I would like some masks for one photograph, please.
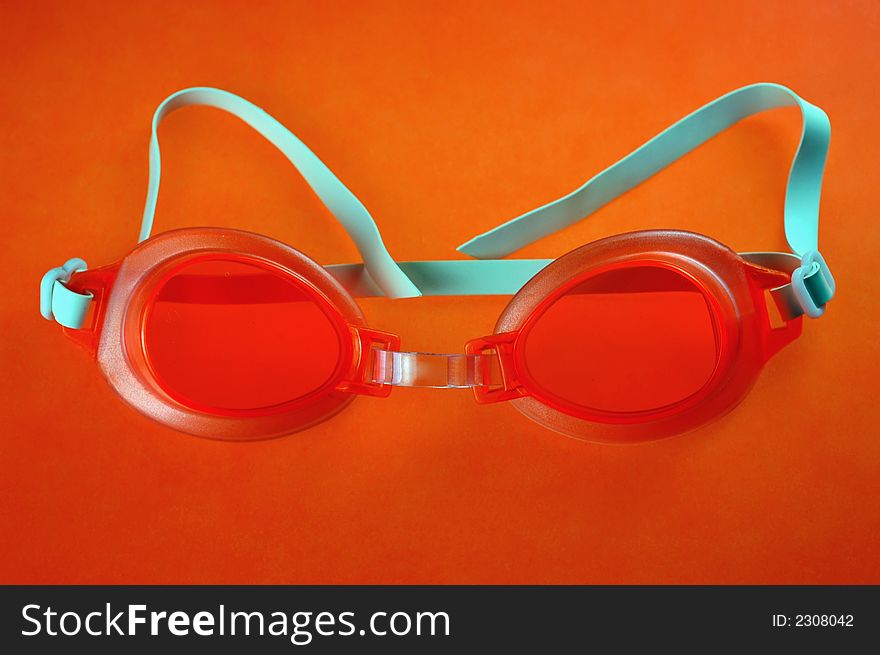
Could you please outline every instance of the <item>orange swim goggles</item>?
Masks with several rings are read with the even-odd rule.
[[[819,195],[831,127],[824,112],[778,84],[756,84],[733,91],[687,116],[567,196],[510,221],[458,248],[473,260],[396,262],[385,249],[376,224],[362,204],[301,141],[265,112],[238,96],[214,88],[190,88],[166,98],[155,113],[150,151],[150,180],[139,245],[117,263],[88,271],[80,258],[48,272],[41,282],[41,313],[93,354],[109,383],[134,409],[172,428],[204,437],[242,440],[274,437],[305,429],[338,413],[358,395],[387,397],[395,386],[472,389],[478,403],[509,402],[529,418],[563,434],[592,441],[619,443],[659,438],[689,430],[731,409],[747,392],[766,360],[801,333],[803,315],[818,317],[834,293],[835,283],[817,247]],[[501,259],[509,253],[582,219],[745,116],[780,106],[797,106],[803,115],[803,133],[789,176],[783,220],[791,252],[736,253],[708,237],[683,231],[655,230],[624,234],[589,243],[555,260]],[[281,150],[351,235],[365,263],[322,267],[300,251],[265,236],[231,229],[197,228],[173,230],[149,238],[159,189],[160,163],[157,129],[164,115],[187,104],[218,107],[244,120]],[[491,334],[468,342],[462,354],[402,352],[396,335],[367,327],[355,296],[513,295]]]

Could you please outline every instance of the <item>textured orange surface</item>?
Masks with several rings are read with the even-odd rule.
[[[700,2],[665,3],[453,2],[365,3],[1,2],[0,7],[0,164],[4,284],[0,313],[0,458],[1,582],[38,583],[381,583],[819,583],[880,582],[880,415],[877,411],[878,347],[878,99],[880,16],[874,2]],[[840,285],[827,317],[806,324],[803,336],[771,361],[748,398],[729,416],[690,435],[634,447],[607,447],[566,439],[532,424],[508,405],[476,406],[469,392],[396,390],[388,400],[360,398],[345,413],[307,432],[266,443],[221,443],[180,435],[151,422],[119,402],[91,360],[37,314],[37,282],[44,271],[78,255],[94,266],[116,260],[133,247],[145,193],[149,118],[156,104],[170,92],[191,85],[218,85],[252,99],[290,127],[330,165],[375,214],[392,253],[399,259],[449,258],[458,242],[566,192],[673,121],[724,92],[754,81],[780,81],[828,111],[833,125],[820,243]],[[738,249],[781,249],[783,190],[799,127],[796,113],[782,110],[744,122],[584,223],[527,248],[520,256],[556,256],[592,239],[632,229],[670,227],[702,231]],[[165,176],[155,229],[197,225],[238,226],[285,240],[324,263],[354,261],[355,248],[279,153],[236,120],[214,109],[188,109],[174,114],[162,128]],[[490,332],[506,298],[364,301],[371,326],[400,333],[407,349],[457,351],[467,339]]]

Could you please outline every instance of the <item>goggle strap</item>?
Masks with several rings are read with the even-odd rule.
[[[282,124],[256,105],[236,95],[219,89],[204,87],[194,87],[172,94],[160,104],[153,116],[149,155],[149,181],[139,240],[143,241],[150,236],[156,208],[161,176],[161,159],[157,128],[166,115],[184,106],[208,106],[224,110],[247,123],[283,153],[352,238],[360,252],[366,269],[386,296],[393,298],[414,297],[421,295],[417,286],[412,283],[387,251],[375,221],[361,202],[308,147]]]
[[[445,260],[398,262],[400,267],[410,280],[416,284],[424,296],[510,295],[514,295],[535,275],[553,261],[549,259],[509,259],[505,260]],[[385,295],[367,273],[363,264],[326,265],[327,270],[355,297],[373,297]]]
[[[153,116],[150,149],[150,178],[139,240],[150,237],[162,171],[157,128],[167,114],[183,106],[202,105],[222,109],[248,123],[283,153],[348,232],[362,254],[365,263],[327,267],[333,275],[356,296],[416,297],[424,295],[511,295],[552,260],[486,260],[482,258],[500,257],[584,218],[736,122],[759,111],[789,105],[801,108],[804,131],[790,171],[785,206],[785,228],[790,247],[801,255],[767,267],[792,272],[792,282],[771,292],[785,320],[802,315],[820,316],[835,290],[834,279],[817,249],[819,196],[830,131],[828,117],[820,110],[781,85],[755,84],[732,92],[690,114],[565,197],[527,213],[465,243],[459,250],[482,260],[473,261],[396,262],[387,251],[373,218],[353,193],[299,139],[266,112],[241,97],[215,88],[199,87],[182,90],[165,99]],[[85,270],[85,263],[77,259],[47,273],[41,282],[40,314],[73,329],[83,325],[92,297],[72,292],[64,284],[76,270]]]
[[[531,278],[554,260],[547,259],[506,259],[502,260],[446,260],[399,262],[400,267],[411,281],[417,284],[424,296],[508,296],[516,294]],[[82,328],[93,296],[76,293],[64,285],[73,272],[85,269],[85,262],[77,259],[48,272],[41,283],[41,313],[69,328]],[[279,302],[287,299],[265,284],[246,285],[239,297],[229,295],[228,281],[208,277],[190,281],[185,290],[166,286],[164,300],[175,302],[198,302],[210,304],[215,301],[215,283],[222,280],[222,302],[240,302],[244,303]],[[355,297],[380,297],[385,295],[367,272],[363,264],[327,265],[328,272]],[[742,253],[743,258],[752,263],[768,268],[791,273],[803,265],[800,259],[788,253]],[[792,283],[771,291],[782,319],[789,320],[807,313]],[[804,285],[817,306],[823,306],[829,297],[827,284],[814,263],[809,274],[804,277]],[[641,289],[645,291],[665,289]]]
[[[748,116],[770,109],[786,106],[797,106],[802,113],[803,125],[800,142],[790,170],[785,202],[784,221],[786,236],[792,251],[801,256],[817,250],[819,205],[824,166],[830,138],[830,122],[821,109],[805,101],[788,88],[777,84],[761,83],[737,89],[704,106],[677,122],[625,157],[596,175],[575,191],[559,199],[524,214],[474,238],[458,247],[459,251],[480,259],[502,257],[585,218],[609,202],[630,190],[714,136]]]

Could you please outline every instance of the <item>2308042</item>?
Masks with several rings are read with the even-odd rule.
[[[795,616],[795,627],[824,627],[835,626],[852,627],[854,618],[853,615],[845,615],[807,614],[803,615],[799,614]]]

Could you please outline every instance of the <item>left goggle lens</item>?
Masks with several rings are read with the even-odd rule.
[[[230,414],[270,411],[317,392],[333,383],[344,355],[345,324],[334,308],[307,283],[292,275],[260,260],[244,258],[201,258],[181,264],[155,288],[144,316],[142,328],[143,347],[149,367],[160,386],[174,399],[193,408],[213,413]]]

